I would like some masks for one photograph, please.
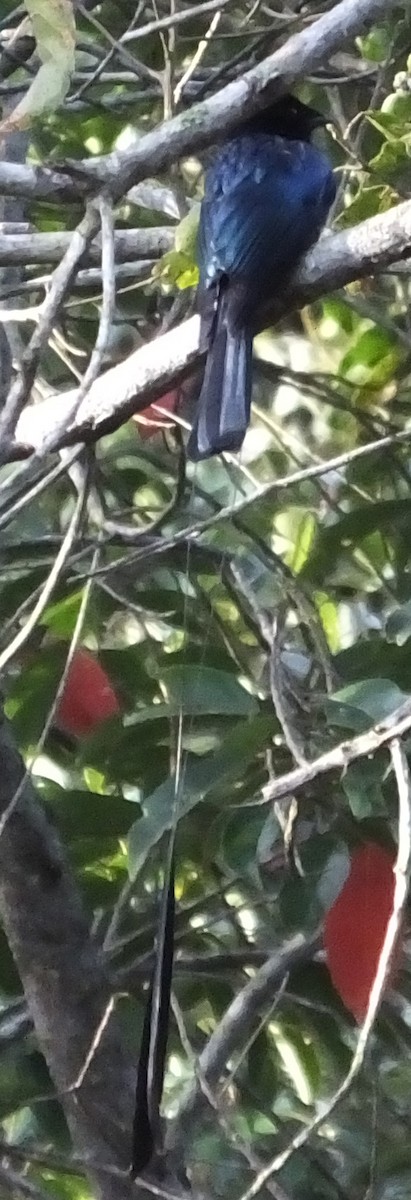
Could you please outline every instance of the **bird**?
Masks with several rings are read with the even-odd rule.
[[[312,133],[318,126],[327,124],[327,118],[289,93],[237,127],[226,141],[221,144],[205,174],[204,196],[201,205],[197,246],[199,269],[197,305],[200,316],[200,344],[208,346],[204,377],[187,450],[188,459],[196,462],[224,451],[238,452],[241,447],[249,424],[252,381],[252,341],[259,327],[259,312],[282,292],[302,257],[318,239],[336,195],[335,177],[327,157],[311,144]]]

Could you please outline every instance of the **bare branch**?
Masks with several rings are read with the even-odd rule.
[[[396,0],[342,0],[321,16],[312,25],[291,37],[287,42],[257,66],[190,111],[162,124],[154,131],[142,137],[130,149],[90,160],[85,160],[57,170],[0,164],[0,192],[50,200],[51,197],[78,202],[79,196],[94,193],[99,182],[111,187],[114,197],[119,198],[137,181],[164,169],[183,155],[199,151],[216,140],[216,136],[226,132],[243,117],[248,116],[281,95],[340,48],[344,41],[357,35],[373,22],[385,17],[396,5]]]
[[[69,247],[72,236],[70,232],[60,231],[53,233],[24,232],[0,233],[0,265],[18,264],[23,265],[58,262]],[[116,262],[120,263],[131,258],[141,259],[159,258],[174,246],[174,232],[172,228],[160,227],[151,229],[119,230],[115,231],[115,248]],[[84,255],[84,261],[100,265],[101,257],[100,237],[96,237]]]
[[[394,737],[401,737],[411,726],[411,701],[407,700],[396,710],[365,733],[341,743],[312,762],[300,767],[277,779],[269,782],[263,789],[263,803],[278,800],[302,788],[322,775],[337,770],[345,770],[350,763],[358,759],[372,754],[385,745]]]
[[[4,670],[7,663],[11,661],[28,639],[46,608],[61,576],[64,571],[83,519],[89,482],[89,471],[85,475],[83,488],[79,495],[75,509],[59,551],[55,558],[52,568],[29,617],[19,629],[13,640],[6,647],[0,655],[0,672]],[[0,818],[0,836],[3,831],[7,810]]]
[[[196,365],[200,358],[199,345],[199,319],[195,316],[180,326],[141,348],[97,380],[80,406],[74,420],[77,392],[73,389],[59,397],[54,396],[22,414],[16,432],[17,441],[42,453],[50,444],[50,429],[55,433],[54,449],[80,440],[93,441],[116,428],[131,416],[159,397]],[[390,263],[408,256],[411,252],[411,204],[406,202],[347,231],[324,237],[308,255],[281,301],[282,307],[273,316],[278,317],[283,313],[311,302],[320,295],[358,279],[382,270]],[[13,456],[21,457],[22,450],[15,446]]]
[[[345,40],[358,34],[371,23],[395,7],[396,0],[342,0],[309,27],[289,38],[286,43],[254,68],[199,105],[193,106],[188,113],[172,119],[145,136],[128,150],[111,154],[83,165],[87,174],[113,186],[113,195],[120,196],[130,187],[148,174],[162,171],[174,161],[195,149],[196,153],[216,140],[216,134],[224,134],[240,120],[268,104],[293,86],[297,80],[311,71],[338,49]]]
[[[14,432],[19,415],[30,393],[35,377],[40,355],[50,336],[57,313],[77,270],[84,253],[95,235],[99,224],[97,211],[91,202],[83,218],[78,227],[71,236],[69,247],[54,273],[50,288],[41,309],[38,325],[35,329],[22,357],[18,376],[11,388],[0,416],[0,463],[8,460],[8,443]]]
[[[226,7],[232,0],[202,0],[201,3],[184,9],[180,12],[173,12],[169,15],[152,21],[128,33],[124,34],[121,40],[124,43],[131,41],[139,40],[159,31],[165,29],[174,28],[182,23]]]

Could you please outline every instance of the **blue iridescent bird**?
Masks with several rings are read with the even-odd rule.
[[[283,289],[302,257],[318,238],[335,197],[336,187],[331,167],[326,157],[310,143],[314,128],[327,123],[322,115],[288,94],[238,128],[220,148],[206,173],[204,198],[201,207],[198,246],[200,274],[198,305],[201,318],[201,340],[208,348],[204,379],[198,403],[197,413],[187,448],[189,459],[197,461],[225,451],[239,451],[249,424],[252,380],[252,340],[259,327],[259,314]]]

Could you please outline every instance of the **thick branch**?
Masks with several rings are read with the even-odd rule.
[[[90,185],[88,180],[83,178],[74,181],[72,175],[65,174],[63,166],[58,170],[54,170],[47,167],[22,165],[9,163],[0,163],[0,193],[9,196],[18,196],[29,199],[77,203],[82,196],[87,197],[90,193]]]
[[[260,64],[204,102],[193,107],[190,111],[162,124],[152,132],[142,137],[130,149],[74,164],[65,175],[63,165],[57,170],[42,168],[0,166],[0,191],[10,194],[77,201],[87,191],[94,191],[102,183],[111,186],[114,196],[120,198],[133,183],[165,168],[182,156],[195,152],[215,142],[217,134],[223,134],[242,118],[263,107],[293,86],[298,79],[309,73],[336,51],[344,41],[357,35],[371,23],[385,17],[396,5],[397,0],[342,0],[310,26],[294,36]]]
[[[20,264],[27,265],[42,263],[58,262],[69,247],[72,236],[71,232],[60,231],[53,233],[18,233],[10,234],[0,233],[0,265]],[[116,230],[115,235],[115,246],[116,262],[128,261],[130,258],[141,259],[159,258],[174,246],[174,231],[166,227],[130,230]],[[101,241],[98,236],[91,244],[84,261],[99,265],[101,261]]]
[[[292,87],[298,79],[312,71],[338,49],[344,41],[359,34],[366,27],[396,6],[397,0],[343,0],[307,28],[288,39],[286,43],[251,70],[202,103],[194,106],[187,113],[166,122],[125,151],[94,159],[86,168],[103,182],[113,186],[115,195],[120,196],[132,185],[149,173],[157,173],[195,148],[195,153],[214,142],[217,136],[227,132],[240,120],[265,106]]]
[[[76,1152],[84,1157],[126,1169],[129,1159],[133,1104],[133,1072],[122,1048],[116,1018],[111,1017],[79,1089],[70,1093],[83,1068],[110,999],[110,991],[98,950],[91,939],[79,896],[67,865],[56,833],[47,820],[30,780],[24,781],[24,766],[14,746],[8,724],[4,720],[0,727],[0,907],[1,917],[20,975],[40,1046],[61,1099],[71,1131]],[[102,1175],[98,1180],[98,1172],[90,1170],[90,1176],[106,1200],[127,1200],[133,1194],[127,1178]],[[21,795],[16,804],[12,801],[21,787]]]
[[[110,370],[97,380],[80,406],[72,425],[71,418],[75,410],[77,393],[74,389],[25,410],[17,426],[17,442],[12,454],[17,458],[22,456],[24,445],[42,453],[50,443],[50,430],[54,430],[56,446],[60,447],[83,440],[92,442],[124,423],[134,412],[140,411],[191,370],[200,359],[198,317],[193,317],[177,328],[134,352],[122,363]],[[274,317],[313,301],[321,295],[378,271],[411,254],[411,203],[407,202],[344,232],[324,237],[305,259],[292,284],[277,306]]]

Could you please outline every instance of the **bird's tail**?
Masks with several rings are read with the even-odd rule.
[[[241,447],[249,423],[251,400],[252,372],[252,338],[244,328],[230,328],[225,296],[220,296],[214,331],[206,363],[204,379],[198,403],[197,414],[187,446],[188,457],[193,461],[205,459],[224,451],[238,451]]]

